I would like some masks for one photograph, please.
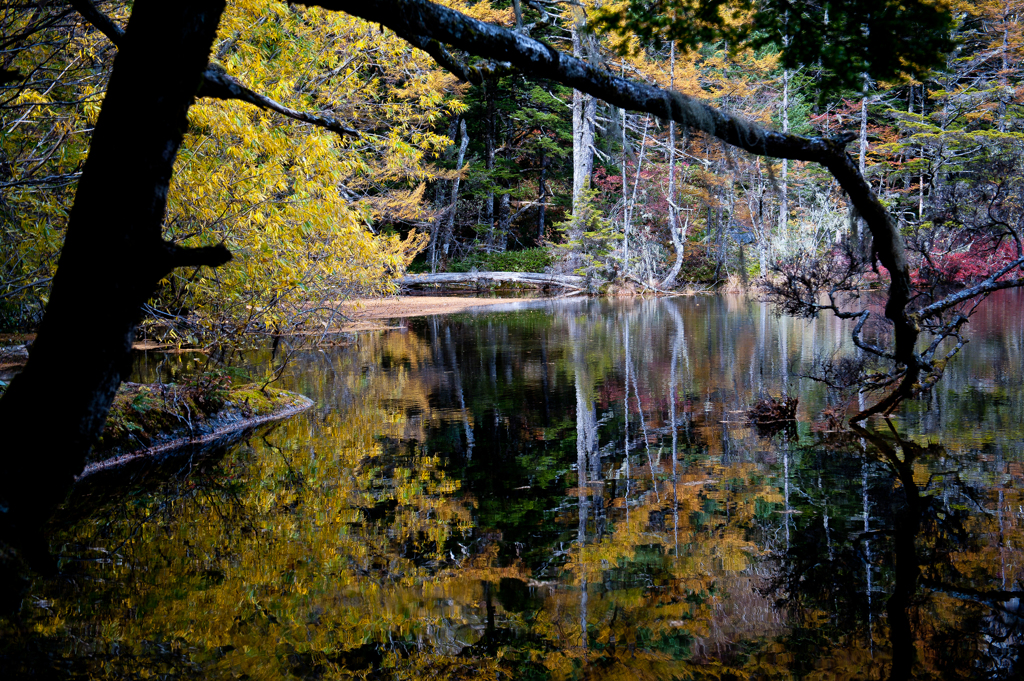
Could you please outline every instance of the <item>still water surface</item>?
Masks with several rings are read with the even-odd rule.
[[[19,629],[7,627],[1,662],[15,671],[50,671],[63,677],[281,678],[746,679],[1020,678],[1024,457],[1024,297],[1010,292],[989,300],[972,325],[973,339],[931,396],[863,432],[832,432],[820,414],[839,398],[803,375],[823,358],[849,351],[847,327],[834,320],[781,320],[759,303],[740,298],[563,301],[510,311],[414,319],[403,329],[361,334],[344,343],[293,355],[279,384],[314,398],[314,409],[221,450],[93,476],[81,483],[55,533],[63,576],[35,584]],[[771,434],[750,427],[744,413],[757,398],[784,392],[799,396],[798,424]],[[253,372],[270,371],[284,352],[249,356]],[[172,360],[144,373],[177,369]]]

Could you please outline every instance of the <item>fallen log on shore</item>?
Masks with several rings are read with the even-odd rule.
[[[409,274],[396,280],[403,286],[411,286],[437,284],[476,285],[482,282],[491,282],[500,283],[507,282],[525,284],[537,286],[555,286],[580,290],[586,290],[588,286],[586,277],[574,275],[561,275],[538,273],[506,272],[472,272],[462,273]]]

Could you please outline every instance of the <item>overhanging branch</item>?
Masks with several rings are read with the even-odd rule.
[[[325,9],[344,12],[390,28],[399,35],[439,41],[473,55],[513,65],[526,75],[557,81],[622,108],[650,113],[702,132],[756,155],[819,163],[827,168],[846,192],[857,213],[866,221],[872,235],[877,257],[892,279],[885,314],[894,324],[894,353],[897,361],[909,367],[900,393],[906,393],[916,380],[920,365],[913,349],[920,331],[916,323],[908,317],[906,309],[911,297],[911,281],[902,237],[887,212],[844,147],[857,136],[851,132],[832,137],[807,137],[767,130],[749,120],[720,110],[693,97],[621,78],[515,31],[479,21],[427,0],[306,0]]]
[[[166,261],[165,266],[168,272],[174,269],[182,267],[198,267],[202,266],[215,267],[225,264],[232,259],[232,254],[224,244],[218,244],[214,246],[196,247],[184,247],[174,244],[165,242]]]
[[[263,109],[275,111],[293,119],[309,123],[343,135],[358,136],[358,131],[342,124],[334,118],[295,110],[285,106],[276,101],[249,89],[221,69],[211,66],[204,73],[198,96],[220,99],[233,99],[247,102]]]
[[[288,117],[320,127],[342,135],[359,136],[358,132],[331,117],[298,111],[285,106],[274,100],[253,91],[220,68],[210,65],[203,73],[198,96],[227,100],[231,99],[244,101],[266,110],[272,110]],[[72,6],[88,21],[107,37],[114,45],[120,47],[126,31],[109,17],[98,10],[90,0],[70,0]]]
[[[940,314],[948,309],[977,296],[1008,288],[1015,288],[1024,286],[1024,278],[1009,279],[1000,281],[1000,278],[1015,268],[1024,265],[1024,257],[1015,260],[1005,265],[989,277],[980,283],[961,290],[943,299],[923,308],[916,313],[917,317],[921,320]]]

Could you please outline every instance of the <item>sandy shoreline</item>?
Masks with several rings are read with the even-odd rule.
[[[429,315],[459,313],[469,309],[499,304],[507,304],[524,298],[491,298],[440,296],[398,296],[378,299],[364,299],[343,303],[339,310],[353,321],[342,325],[343,331],[353,331],[387,327],[378,321]]]

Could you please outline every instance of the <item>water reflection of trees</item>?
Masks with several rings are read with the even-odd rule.
[[[1015,480],[1004,470],[987,469],[977,450],[954,456],[948,448],[935,443],[924,445],[902,438],[890,422],[885,433],[855,428],[852,434],[834,434],[802,449],[801,498],[793,543],[777,553],[778,569],[768,588],[798,619],[787,646],[864,651],[867,656],[856,665],[894,679],[938,675],[942,678],[1018,678],[1022,628],[1018,612],[1023,576],[1018,555],[1006,550],[1021,540],[1019,517],[1009,512],[1021,502]],[[835,482],[828,490],[814,484],[814,476]]]
[[[850,678],[877,677],[902,655],[927,672],[958,664],[963,676],[981,675],[972,659],[989,659],[996,677],[1016,652],[1015,595],[1018,575],[1018,492],[1008,483],[1021,477],[1008,445],[991,462],[963,442],[919,451],[890,435],[812,433],[802,424],[797,439],[757,436],[742,416],[754,397],[803,385],[798,370],[843,334],[836,325],[780,323],[755,304],[688,301],[585,302],[554,316],[545,312],[424,320],[403,331],[362,335],[337,352],[305,352],[285,377],[289,386],[318,398],[312,415],[287,422],[216,460],[111,498],[106,509],[63,534],[69,557],[88,557],[80,546],[107,551],[104,561],[80,562],[76,588],[49,586],[39,594],[51,607],[33,620],[62,655],[80,638],[101,651],[120,651],[112,676],[133,674],[158,649],[173,650],[183,664],[209,677],[240,673],[329,678],[353,672],[399,678],[534,674],[539,678],[693,677],[786,678],[829,664]],[[825,402],[825,394],[803,386],[800,419],[805,424]],[[774,574],[776,591],[766,596],[765,581]]]

